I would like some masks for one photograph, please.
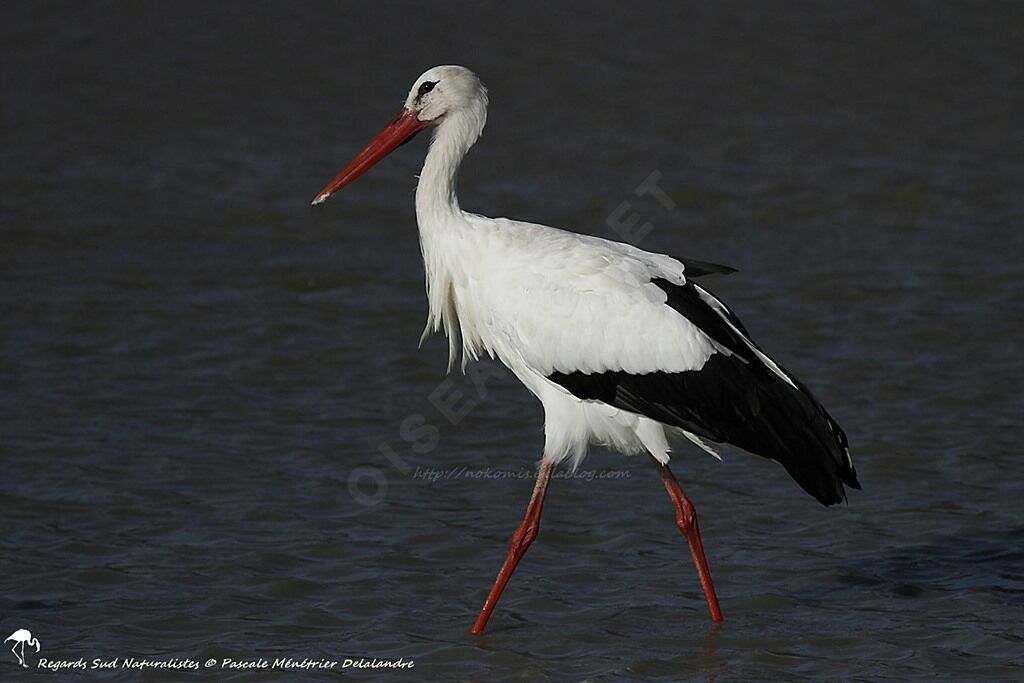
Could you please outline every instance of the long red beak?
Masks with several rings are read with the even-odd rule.
[[[333,194],[359,177],[380,160],[409,139],[429,123],[418,119],[415,111],[403,108],[401,112],[374,137],[312,200],[312,205],[320,204]]]

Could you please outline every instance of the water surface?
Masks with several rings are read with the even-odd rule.
[[[0,285],[0,627],[32,629],[49,658],[411,658],[405,677],[450,680],[1013,680],[1024,674],[1021,383],[1024,105],[1018,5],[848,4],[580,5],[329,4],[179,3],[6,4],[3,10]],[[554,480],[541,531],[481,639],[467,635],[530,494],[529,472],[542,446],[540,407],[494,364],[445,381],[446,344],[437,338],[416,349],[425,310],[411,193],[426,143],[418,139],[323,207],[308,208],[309,197],[396,111],[415,76],[431,65],[452,62],[471,66],[491,88],[489,127],[464,168],[460,190],[465,208],[615,237],[607,219],[625,202],[653,228],[641,247],[734,265],[741,273],[707,282],[738,311],[756,339],[816,392],[848,433],[863,489],[836,509],[818,507],[775,464],[735,452],[720,463],[687,448],[672,465],[695,503],[726,621],[712,629],[693,567],[656,474],[645,460],[596,451],[583,467],[595,475]],[[633,191],[656,172],[675,208]],[[214,670],[191,678],[275,679],[286,673]],[[0,651],[5,681],[19,677],[13,658]]]

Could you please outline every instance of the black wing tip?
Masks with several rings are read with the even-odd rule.
[[[804,489],[824,506],[828,507],[840,503],[849,503],[845,486],[858,490],[862,489],[855,470],[852,465],[846,465],[826,480],[813,482],[803,481],[791,472],[790,473]]]

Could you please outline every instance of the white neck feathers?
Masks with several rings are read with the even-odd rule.
[[[428,306],[428,318],[421,341],[443,327],[449,339],[449,370],[454,364],[459,351],[460,333],[453,283],[460,271],[459,255],[460,233],[472,229],[460,209],[456,192],[458,170],[463,158],[481,134],[486,120],[486,96],[468,106],[448,113],[436,127],[416,189],[416,212],[425,271]]]

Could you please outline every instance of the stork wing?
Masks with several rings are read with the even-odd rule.
[[[502,355],[516,354],[529,368],[542,374],[580,372],[591,374],[612,371],[642,374],[660,370],[674,372],[699,369],[715,351],[717,343],[692,321],[667,305],[668,294],[654,282],[659,279],[678,285],[686,284],[687,266],[677,259],[609,241],[550,228],[498,219],[483,224],[494,233],[487,238],[503,241],[503,249],[491,250],[493,261],[483,265],[488,276],[461,290],[460,311],[474,311],[473,321],[460,320],[467,351],[473,354],[472,341],[476,335],[505,342]],[[692,267],[703,274],[731,269],[695,261]],[[465,325],[480,321],[490,327],[489,334],[477,335]]]
[[[594,238],[551,230],[526,232],[530,247],[509,248],[506,265],[488,279],[505,294],[484,293],[508,343],[507,352],[517,353],[528,366],[583,400],[598,400],[717,442],[727,442],[781,463],[803,488],[827,506],[845,498],[844,484],[859,488],[844,432],[809,390],[756,346],[737,316],[707,290],[686,278],[687,265],[674,259]],[[695,267],[702,275],[715,269]]]

